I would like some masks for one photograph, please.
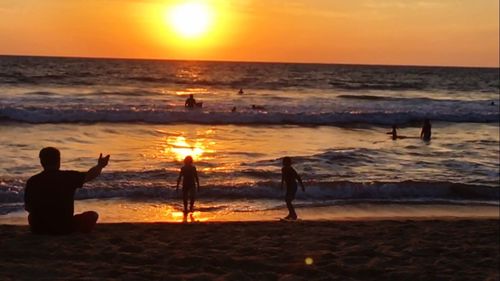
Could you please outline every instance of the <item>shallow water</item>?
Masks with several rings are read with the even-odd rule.
[[[100,152],[112,154],[110,163],[101,177],[76,193],[78,199],[123,197],[135,199],[169,198],[175,196],[173,188],[185,155],[193,155],[200,174],[202,189],[199,195],[203,197],[229,200],[240,199],[278,199],[283,195],[279,189],[281,157],[287,155],[293,157],[297,171],[303,176],[308,192],[298,194],[299,199],[309,200],[312,205],[318,200],[344,200],[411,201],[428,202],[457,200],[498,203],[498,161],[499,145],[498,126],[494,124],[444,123],[434,124],[434,138],[430,143],[418,140],[419,127],[407,127],[400,129],[403,134],[416,137],[394,141],[386,134],[387,128],[361,125],[346,127],[320,126],[311,127],[291,126],[270,126],[200,125],[187,124],[167,125],[137,124],[51,124],[36,125],[12,123],[1,125],[0,147],[6,159],[13,160],[0,162],[0,201],[7,203],[22,202],[23,186],[28,177],[40,171],[37,155],[40,147],[55,146],[62,150],[62,168],[85,171],[94,164]]]
[[[99,223],[136,222],[188,222],[253,221],[278,221],[285,216],[287,212],[283,202],[275,200],[235,200],[231,202],[223,201],[213,201],[202,199],[198,202],[196,210],[188,215],[183,216],[181,204],[172,199],[157,201],[145,201],[127,200],[118,198],[114,199],[82,200],[76,201],[75,208],[76,213],[93,210],[99,213]],[[328,204],[324,206],[309,207],[298,202],[296,210],[300,220],[358,220],[415,219],[499,219],[499,207],[488,205],[427,204],[401,204],[393,203],[379,204],[367,203],[345,204]],[[27,224],[27,215],[26,211],[16,210],[0,217],[0,224],[18,224],[23,225]]]

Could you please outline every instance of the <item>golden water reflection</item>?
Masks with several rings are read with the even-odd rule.
[[[171,206],[167,206],[164,215],[166,221],[177,222],[207,222],[217,216],[215,216],[205,212],[203,213],[199,211],[197,211],[187,214],[185,214],[177,209]]]
[[[167,146],[164,151],[167,153],[173,154],[177,161],[181,161],[187,156],[192,156],[195,161],[198,161],[201,157],[206,149],[204,145],[197,140],[194,143],[190,144],[187,142],[186,138],[182,136],[172,137],[167,138]]]
[[[197,161],[211,159],[211,156],[216,150],[209,148],[215,146],[215,142],[202,136],[213,133],[213,130],[207,130],[199,134],[198,132],[197,135],[203,135],[200,137],[189,138],[185,136],[185,133],[181,133],[173,135],[167,136],[165,140],[163,145],[163,149],[162,153],[167,157],[171,157],[177,161],[183,161],[186,156],[191,156],[195,162]]]

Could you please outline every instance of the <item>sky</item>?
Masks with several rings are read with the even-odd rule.
[[[173,59],[333,63],[364,64],[465,66],[480,66],[499,67],[499,0],[491,0],[281,0],[101,0],[0,0],[0,55],[29,55]],[[173,26],[171,19],[173,9],[184,3],[195,1],[207,7],[210,19],[201,35],[189,38],[179,33],[179,26]],[[198,19],[182,14],[189,24]]]

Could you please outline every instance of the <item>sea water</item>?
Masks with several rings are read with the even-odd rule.
[[[0,147],[3,159],[0,163],[0,222],[26,222],[23,207],[23,189],[27,178],[41,170],[37,152],[46,145],[61,149],[63,169],[85,171],[95,164],[99,153],[111,154],[110,164],[98,179],[85,185],[75,196],[77,210],[97,209],[103,221],[178,221],[182,205],[175,184],[184,157],[192,154],[199,172],[201,187],[198,197],[196,216],[198,220],[232,220],[267,219],[286,214],[280,182],[281,159],[285,156],[293,157],[294,166],[304,180],[307,192],[298,191],[296,203],[299,214],[308,218],[335,218],[406,215],[413,216],[453,216],[465,213],[488,216],[499,212],[499,68],[460,68],[217,62],[16,57],[0,56]],[[424,142],[419,139],[422,121],[428,117],[432,124],[432,141]],[[202,108],[186,109],[183,104],[189,93],[204,104]],[[402,139],[392,140],[388,133],[395,124]]]

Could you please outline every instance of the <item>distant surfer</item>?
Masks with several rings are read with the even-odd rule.
[[[231,110],[231,112],[236,112],[237,110],[236,106],[234,106]]]
[[[183,209],[184,215],[188,213],[187,205],[189,200],[189,212],[193,212],[195,197],[196,190],[199,191],[200,187],[199,181],[196,168],[193,164],[193,158],[190,156],[186,156],[184,160],[184,165],[181,169],[177,181],[176,190],[178,190],[181,179],[183,180],[182,187],[183,202],[184,210]]]
[[[203,106],[203,102],[196,102],[196,100],[194,98],[193,94],[190,94],[188,98],[186,99],[185,103],[185,107],[188,108],[193,108],[197,107],[201,108]]]
[[[242,88],[240,88],[240,91],[239,89],[238,94],[242,95],[243,93],[244,95],[244,92]]]
[[[423,125],[420,136],[421,139],[425,141],[430,141],[431,139],[431,124],[429,119],[425,119]]]
[[[397,134],[397,126],[395,125],[392,126],[392,130],[391,132],[387,132],[387,134],[391,135],[391,139],[393,140],[402,139],[409,138],[405,136],[401,136]]]
[[[391,139],[392,137],[392,140],[397,140],[398,136],[397,135],[397,126],[395,125],[392,126],[392,131],[387,133],[387,134],[391,134],[392,135]]]
[[[263,106],[253,105],[250,107],[254,110],[264,110],[265,108]]]
[[[185,107],[188,108],[194,108],[196,105],[196,100],[194,98],[193,94],[191,94],[190,93],[189,98],[186,99],[185,103]]]
[[[292,162],[290,157],[284,157],[283,160],[281,187],[283,190],[283,184],[286,183],[286,193],[285,200],[289,213],[284,219],[291,220],[297,220],[297,215],[293,206],[292,202],[295,198],[297,190],[297,180],[300,184],[302,189],[305,193],[305,188],[301,178],[292,166]]]

